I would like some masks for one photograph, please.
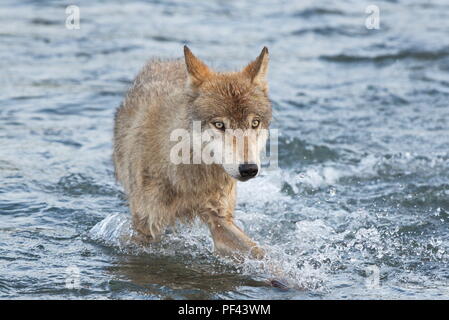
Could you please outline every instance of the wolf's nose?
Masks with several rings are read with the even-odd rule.
[[[258,168],[257,164],[241,164],[240,166],[239,164],[239,169],[240,175],[244,178],[248,178],[256,176],[258,172]]]

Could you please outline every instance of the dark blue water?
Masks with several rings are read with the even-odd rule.
[[[0,9],[0,298],[166,299],[269,298],[282,299],[365,298],[449,298],[449,104],[449,3],[445,1],[375,1],[380,9],[380,30],[365,28],[366,8],[372,1],[168,1],[74,1],[3,1]],[[283,261],[283,271],[289,280],[305,290],[280,291],[266,285],[267,271],[255,262],[239,266],[213,256],[208,231],[199,224],[186,231],[170,232],[160,243],[145,249],[126,242],[129,231],[128,209],[121,189],[114,181],[111,157],[113,114],[138,70],[151,56],[180,57],[185,43],[199,56],[218,69],[238,69],[257,56],[264,44],[269,47],[271,59],[269,77],[274,108],[273,128],[279,129],[280,167],[246,183],[239,183],[239,200],[236,216],[246,232],[267,248],[273,261]],[[66,30],[66,6],[74,4],[80,7],[80,30]],[[73,276],[79,282],[73,287],[65,282]]]

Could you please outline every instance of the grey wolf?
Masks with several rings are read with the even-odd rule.
[[[156,241],[167,227],[178,221],[188,223],[197,217],[209,227],[216,251],[223,255],[237,257],[249,256],[259,259],[264,256],[264,251],[234,223],[234,210],[236,203],[236,181],[244,181],[256,177],[260,170],[260,147],[265,144],[272,115],[272,108],[268,93],[267,73],[269,57],[268,51],[265,46],[259,56],[241,70],[232,72],[216,72],[198,58],[185,45],[184,59],[164,61],[153,59],[139,73],[115,116],[113,160],[117,179],[123,186],[128,198],[134,228],[137,232],[139,241],[148,242]],[[216,137],[226,138],[228,129],[240,129],[245,131],[244,144],[237,144],[235,138],[227,139],[228,147],[236,160],[232,163],[220,163],[174,164],[170,159],[170,152],[174,144],[170,139],[171,131],[181,128],[192,132],[192,121],[200,121],[203,130],[210,130]]]

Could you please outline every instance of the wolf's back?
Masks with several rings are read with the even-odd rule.
[[[169,95],[177,91],[182,91],[185,85],[186,75],[185,64],[180,60],[163,60],[153,59],[146,64],[136,77],[123,102],[117,110],[115,115],[114,132],[114,146],[113,157],[116,179],[122,183],[126,191],[130,189],[130,185],[133,183],[132,178],[131,168],[135,168],[141,156],[137,149],[141,148],[139,143],[143,138],[143,134],[142,125],[148,125],[147,121],[149,117],[153,118],[153,122],[157,123],[158,118],[162,116],[161,112]]]

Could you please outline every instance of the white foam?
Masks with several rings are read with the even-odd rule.
[[[263,172],[260,176],[245,182],[238,182],[237,193],[237,199],[238,203],[244,203],[253,204],[259,206],[271,201],[276,201],[285,200],[288,198],[281,192],[286,173],[280,170],[274,170],[269,172]]]
[[[98,223],[89,231],[89,235],[92,240],[98,241],[107,245],[122,248],[131,245],[129,238],[133,233],[131,225],[131,220],[129,216],[122,214],[114,214],[107,217]]]
[[[105,245],[113,247],[131,254],[143,254],[150,253],[167,256],[189,255],[191,260],[200,257],[206,257],[210,263],[214,261],[234,265],[241,273],[258,278],[275,279],[281,278],[293,287],[301,289],[316,289],[322,286],[324,275],[323,271],[313,267],[306,261],[302,261],[292,254],[288,254],[289,244],[283,245],[263,245],[267,252],[267,257],[263,261],[247,259],[242,265],[226,259],[216,257],[213,253],[213,245],[207,227],[197,223],[187,228],[181,228],[162,237],[161,241],[144,246],[138,245],[131,240],[133,233],[130,216],[122,214],[114,214],[107,217],[95,225],[89,232],[89,236],[92,240],[97,241]],[[300,261],[302,266],[297,266]],[[257,223],[254,219],[252,222]]]

